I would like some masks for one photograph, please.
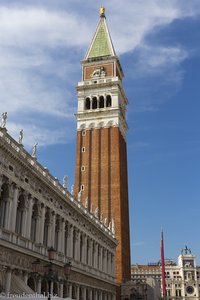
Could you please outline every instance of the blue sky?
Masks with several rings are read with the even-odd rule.
[[[129,102],[128,109],[128,120],[129,130],[127,139],[128,143],[129,187],[132,262],[145,263],[159,260],[159,250],[160,228],[164,228],[166,257],[175,259],[186,243],[197,256],[199,262],[200,256],[199,221],[200,201],[200,139],[200,120],[199,116],[200,106],[200,87],[199,83],[200,55],[200,0],[149,0],[123,1],[111,0],[104,3],[108,24],[116,51],[119,56],[125,74],[124,85]],[[74,115],[77,103],[75,86],[81,78],[81,67],[79,62],[83,59],[95,30],[99,18],[98,9],[103,1],[72,1],[56,0],[24,1],[20,0],[6,1],[0,0],[0,102],[1,112],[8,111],[7,126],[9,133],[17,139],[20,128],[24,129],[24,146],[29,152],[34,143],[38,142],[38,161],[49,168],[52,174],[61,180],[66,173],[69,177],[68,189],[74,181],[76,126]]]

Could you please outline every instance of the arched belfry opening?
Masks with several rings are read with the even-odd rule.
[[[100,96],[99,99],[99,108],[104,108],[104,104],[105,100],[104,102],[104,96]]]
[[[92,109],[97,109],[97,97],[93,97],[92,100]]]
[[[86,110],[90,110],[91,101],[90,98],[87,97],[85,100],[85,108]]]
[[[112,105],[112,100],[110,95],[107,95],[106,98],[106,107],[111,107]]]

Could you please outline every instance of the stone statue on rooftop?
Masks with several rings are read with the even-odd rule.
[[[71,194],[74,195],[74,185],[72,185],[71,188]]]
[[[81,202],[82,191],[80,190],[78,193],[78,202]]]
[[[38,143],[36,143],[33,145],[32,152],[31,156],[34,158],[36,158],[37,147]]]
[[[87,195],[85,202],[85,208],[88,209],[89,205],[89,199]]]
[[[103,223],[103,213],[101,213],[100,220],[101,223]]]
[[[109,228],[110,232],[112,227],[112,222],[109,222],[108,230]]]
[[[20,144],[22,144],[23,138],[23,129],[21,129],[19,133],[19,137],[18,142]]]
[[[95,210],[95,217],[99,219],[99,209],[98,206]]]
[[[112,226],[111,230],[114,235],[115,235],[115,225],[114,218],[112,218]]]
[[[93,211],[93,204],[91,202],[90,208],[90,212],[92,215]]]
[[[3,112],[2,115],[1,127],[4,128],[6,127],[7,113],[8,112]]]
[[[66,190],[67,186],[68,176],[66,175],[64,175],[63,180],[63,186]]]

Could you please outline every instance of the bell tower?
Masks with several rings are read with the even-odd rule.
[[[78,95],[77,126],[76,168],[74,193],[75,197],[82,201],[104,224],[111,227],[115,232],[115,236],[119,243],[117,247],[116,260],[116,270],[117,282],[120,283],[125,280],[129,280],[131,276],[130,271],[130,247],[128,193],[127,168],[126,134],[127,130],[126,115],[126,106],[128,102],[122,85],[123,73],[118,57],[116,55],[107,25],[105,14],[105,9],[101,6],[100,13],[100,19],[95,33],[85,57],[82,63],[82,80],[78,83],[77,90]]]

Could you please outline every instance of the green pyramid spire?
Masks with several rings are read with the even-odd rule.
[[[115,56],[115,53],[111,38],[109,33],[107,25],[106,20],[104,13],[102,13],[96,31],[91,43],[88,51],[86,55],[86,59],[108,56]]]
[[[103,56],[107,56],[111,55],[108,43],[107,36],[105,29],[105,27],[103,23],[101,25],[100,23],[99,29],[98,31],[95,39],[89,54],[88,58],[99,57]]]

